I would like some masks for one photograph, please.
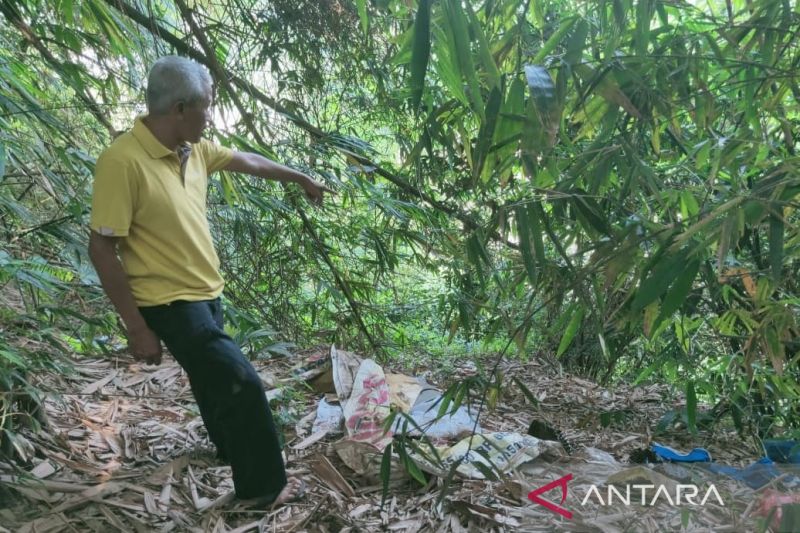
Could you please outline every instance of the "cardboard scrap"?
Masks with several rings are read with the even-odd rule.
[[[312,469],[317,476],[331,489],[345,496],[351,497],[355,497],[355,491],[342,475],[331,463],[324,455],[318,454],[312,459],[311,464]]]
[[[334,449],[345,465],[357,474],[362,475],[373,474],[380,471],[381,456],[372,444],[356,441],[349,439],[344,439],[334,443]]]

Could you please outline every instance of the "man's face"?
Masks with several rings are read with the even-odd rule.
[[[183,140],[193,143],[199,142],[205,129],[212,122],[212,92],[210,87],[205,97],[195,103],[183,105],[179,113],[180,119],[179,124],[181,136]]]

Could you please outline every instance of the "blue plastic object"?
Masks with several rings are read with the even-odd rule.
[[[775,463],[767,457],[763,457],[756,462],[747,467],[742,469],[734,467],[712,463],[708,467],[711,472],[723,474],[743,482],[753,489],[757,489],[765,485],[775,478],[781,475],[781,472],[775,467]]]
[[[682,453],[670,447],[654,443],[651,446],[651,450],[660,458],[665,461],[682,462],[710,462],[711,458],[710,453],[706,450],[702,448],[695,448],[688,453]]]
[[[763,441],[764,448],[767,456],[772,460],[778,463],[800,464],[800,441],[796,440],[770,439]]]
[[[765,451],[767,456],[744,468],[740,468],[713,463],[709,452],[702,448],[695,448],[688,453],[682,453],[672,448],[655,443],[651,444],[651,450],[663,461],[708,463],[702,466],[714,473],[726,475],[742,482],[754,489],[760,488],[785,473],[777,468],[776,463],[800,464],[800,440],[789,440],[771,439],[763,441]],[[784,478],[784,484],[791,486],[800,486],[800,477],[793,475]]]

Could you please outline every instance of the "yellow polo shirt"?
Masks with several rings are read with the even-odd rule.
[[[219,271],[219,260],[213,245],[206,214],[207,176],[229,164],[234,152],[204,139],[190,146],[191,150],[182,173],[180,157],[157,140],[139,117],[132,130],[119,136],[98,158],[95,170],[90,228],[101,235],[122,237],[119,248],[121,262],[129,280],[133,295],[139,306],[153,306],[180,300],[196,301],[215,298],[221,294],[224,283]]]

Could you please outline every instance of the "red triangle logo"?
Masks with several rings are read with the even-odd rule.
[[[565,502],[568,491],[567,483],[573,479],[573,474],[568,474],[533,491],[528,494],[528,499],[568,519],[572,519],[573,515],[571,512],[560,506]],[[557,487],[561,487],[562,491],[561,501],[559,505],[553,503],[540,497],[544,493],[551,491]]]

